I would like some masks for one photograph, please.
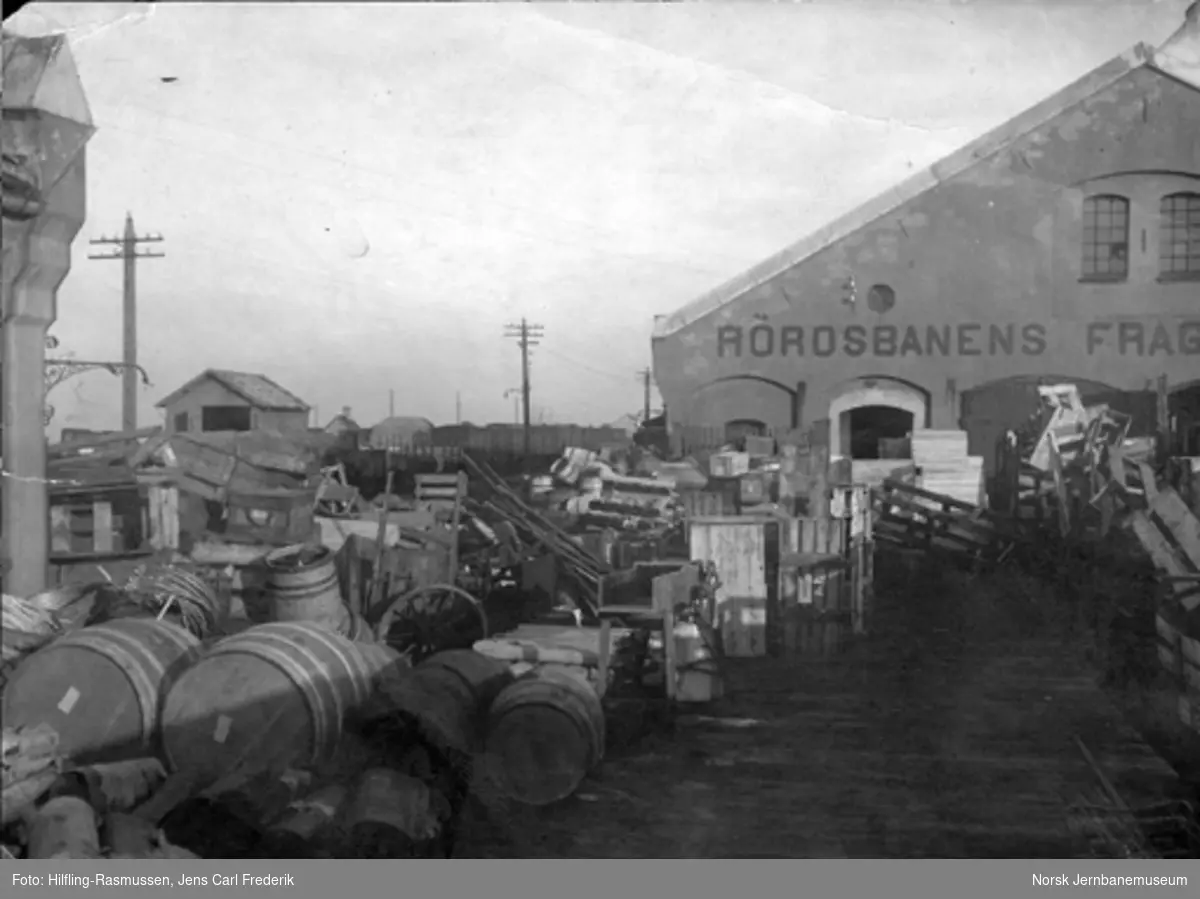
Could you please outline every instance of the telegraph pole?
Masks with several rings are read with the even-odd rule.
[[[544,330],[542,325],[528,323],[523,317],[519,325],[513,324],[506,325],[506,337],[517,339],[522,358],[522,395],[524,438],[524,452],[527,458],[531,450],[531,407],[530,403],[531,391],[530,383],[529,348],[537,345]]]
[[[123,293],[123,340],[122,431],[137,431],[137,400],[138,354],[136,288],[136,259],[141,258],[161,258],[166,254],[149,251],[138,251],[138,244],[163,242],[163,237],[159,235],[137,236],[131,214],[127,212],[124,233],[121,237],[102,237],[88,242],[93,245],[117,245],[110,253],[90,256],[92,260],[122,260],[124,264]]]
[[[637,373],[638,379],[642,382],[644,391],[644,411],[643,424],[651,418],[652,370],[648,367],[641,370]]]

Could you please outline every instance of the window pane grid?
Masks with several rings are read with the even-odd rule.
[[[1085,199],[1083,210],[1082,272],[1083,277],[1124,278],[1128,271],[1127,249],[1128,243],[1128,202],[1125,198],[1113,196],[1098,196]]]
[[[1167,275],[1200,275],[1200,193],[1179,193],[1163,197],[1160,207],[1161,223],[1159,262],[1161,273]]]

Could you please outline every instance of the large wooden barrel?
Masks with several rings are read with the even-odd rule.
[[[386,679],[380,686],[380,702],[376,704],[377,714],[405,716],[425,738],[442,751],[450,750],[464,756],[470,756],[480,743],[486,711],[491,702],[512,679],[508,665],[470,650],[452,650],[435,654],[412,669],[408,677]]]
[[[111,761],[157,754],[160,702],[173,680],[200,655],[200,642],[188,631],[169,622],[130,617],[76,630],[25,658],[10,676],[2,698],[4,727],[48,725],[58,733],[60,750],[66,758],[79,762]]]
[[[177,679],[164,699],[162,721],[164,759],[172,769],[194,776],[197,782],[211,784],[242,772],[248,775],[318,765],[331,759],[338,747],[345,718],[364,704],[388,658],[378,652],[379,662],[370,661],[358,645],[314,622],[290,622],[259,625],[216,643],[206,656]]]
[[[509,798],[534,806],[547,805],[566,798],[574,792],[587,774],[603,757],[605,742],[605,722],[599,697],[587,680],[585,671],[564,666],[542,666],[517,679],[500,693],[489,710],[486,737],[485,763],[489,780]]]
[[[298,544],[275,550],[265,556],[264,563],[267,573],[267,593],[271,606],[272,620],[276,622],[311,622],[320,624],[339,634],[348,634],[352,625],[351,613],[343,601],[337,572],[334,552],[327,547],[319,545]]]

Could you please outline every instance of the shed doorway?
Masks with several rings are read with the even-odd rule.
[[[849,441],[849,457],[855,460],[911,459],[911,435],[913,430],[914,416],[912,411],[892,406],[877,405],[855,407],[842,415],[848,417]]]

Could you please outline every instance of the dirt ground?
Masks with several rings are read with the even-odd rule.
[[[1067,827],[1066,804],[1097,783],[1074,739],[1080,737],[1131,804],[1149,804],[1173,789],[1174,772],[1142,743],[1096,685],[1065,615],[1046,596],[1034,597],[999,578],[980,579],[931,567],[915,572],[881,561],[873,633],[834,660],[744,660],[728,663],[729,696],[712,707],[644,735],[634,746],[614,750],[575,797],[549,809],[472,808],[458,844],[458,857],[660,858],[705,857],[1035,857],[1075,857],[1086,852]]]

